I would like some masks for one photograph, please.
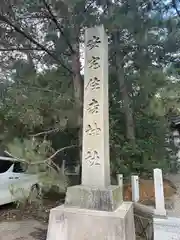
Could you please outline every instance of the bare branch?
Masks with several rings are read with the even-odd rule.
[[[47,4],[46,0],[42,0],[44,4],[50,15],[51,19],[55,24],[57,28],[57,30],[58,28],[60,32],[64,38],[72,54],[76,53],[75,52],[75,51],[72,46],[64,32],[62,28],[59,24],[56,18],[51,10],[50,6]]]
[[[67,146],[62,148],[58,150],[51,156],[46,160],[51,160],[52,159],[59,153],[64,151],[65,150],[77,147],[79,147],[79,145],[69,145],[71,146]]]
[[[0,51],[3,52],[18,51],[44,51],[42,49],[38,48],[10,48],[4,49],[6,48],[0,48]]]
[[[54,133],[59,131],[59,128],[54,128],[56,129],[46,130],[48,131],[38,132],[40,133],[29,135],[33,137],[38,137],[44,135]]]
[[[59,173],[61,171],[60,167],[55,163],[52,161],[51,160],[50,165],[48,161],[46,161],[47,166],[50,168],[55,168]]]
[[[88,10],[94,3],[94,1],[90,1],[90,2],[84,10],[84,13],[88,11]]]
[[[0,157],[0,160],[16,162],[26,163],[26,164],[31,166],[34,165],[38,165],[47,164],[49,168],[52,164],[59,172],[60,169],[52,160],[57,154],[64,151],[65,150],[73,148],[78,147],[78,145],[69,145],[71,146],[67,146],[60,149],[56,151],[53,155],[48,158],[44,160],[32,162],[28,161],[27,160],[18,158],[14,156],[10,153],[8,151],[4,151],[10,156],[8,157]]]
[[[175,9],[178,16],[180,17],[180,11],[178,9],[177,5],[176,0],[172,0],[172,5],[174,9]]]
[[[6,150],[5,152],[8,156],[9,154],[9,157],[1,157],[0,159],[3,160],[7,160],[5,161],[9,160],[15,162],[19,161],[23,163],[28,163],[26,160],[22,159],[19,158],[14,156]]]
[[[38,42],[27,33],[19,28],[19,27],[14,24],[10,21],[9,20],[8,18],[0,14],[0,20],[6,23],[10,26],[16,31],[22,35],[38,47],[42,49],[42,51],[44,51],[56,61],[60,64],[61,64],[62,67],[72,74],[73,73],[71,69],[70,69],[58,58],[57,57],[57,56],[52,53],[44,46]]]
[[[11,155],[13,157],[4,157],[0,156],[0,160],[5,161],[7,161],[18,162],[18,161],[22,163],[28,163],[26,160],[22,159],[16,158]]]
[[[84,14],[88,11],[90,7],[92,7],[94,3],[94,1],[92,1],[94,0],[90,1],[88,5],[84,8],[84,10],[82,14]],[[84,19],[82,23],[80,24],[79,29],[80,29],[87,19],[88,18],[84,15],[83,15],[84,17]]]

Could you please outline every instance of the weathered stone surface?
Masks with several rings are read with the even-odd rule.
[[[180,219],[178,218],[173,218],[170,217],[162,219],[158,218],[154,218],[154,240],[160,240],[158,239],[169,240],[180,240]]]
[[[116,211],[112,212],[101,211],[97,211],[75,208],[67,208],[63,205],[58,207],[51,210],[48,231],[47,240],[109,240],[135,240],[134,222],[133,217],[133,212],[132,203],[125,202]]]
[[[132,193],[132,201],[134,202],[138,202],[140,197],[139,186],[139,177],[136,175],[132,175],[131,178]]]
[[[166,216],[167,212],[166,214],[165,206],[164,195],[163,183],[162,170],[157,168],[158,169],[154,169],[154,180],[155,196],[155,214],[161,216]]]
[[[94,27],[86,29],[85,34],[85,55],[84,78],[84,96],[83,131],[82,163],[82,184],[88,186],[104,187],[110,185],[110,170],[109,147],[109,115],[108,82],[108,38],[105,31],[103,26]]]
[[[95,210],[106,211],[113,211],[117,209],[122,203],[123,199],[122,194],[122,190],[120,186],[110,186],[106,188],[98,188],[85,186],[81,185],[77,185],[77,186],[68,187],[66,195],[65,206],[70,207],[76,207]]]

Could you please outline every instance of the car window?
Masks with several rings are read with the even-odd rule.
[[[24,172],[24,170],[21,163],[19,162],[15,162],[14,165],[13,172],[18,173]]]
[[[4,173],[5,172],[11,167],[13,163],[10,161],[5,161],[1,160],[0,163],[0,173]]]

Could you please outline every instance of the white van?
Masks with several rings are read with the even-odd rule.
[[[4,157],[0,157],[0,205],[2,205],[17,201],[21,199],[22,198],[28,197],[32,192],[34,196],[35,195],[38,195],[40,192],[40,186],[38,182],[38,176],[34,174],[29,174],[22,168],[21,163],[17,161],[18,162],[11,161],[9,157],[8,159],[10,160],[1,160],[5,158]]]

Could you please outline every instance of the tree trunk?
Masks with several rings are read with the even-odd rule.
[[[124,55],[122,57],[120,50],[119,52],[120,44],[119,46],[120,33],[119,31],[115,31],[112,35],[112,39],[117,50],[116,53],[115,62],[117,77],[119,86],[119,90],[121,94],[122,98],[122,102],[124,110],[125,119],[126,125],[126,136],[127,140],[132,144],[133,147],[135,144],[135,138],[134,123],[133,114],[131,106],[127,88],[125,80],[124,71],[122,64]]]
[[[126,123],[126,135],[127,139],[131,142],[132,145],[135,145],[135,137],[134,124],[133,113],[130,104],[130,100],[127,89],[125,81],[124,72],[122,66],[119,64],[118,65],[118,69],[117,71],[119,87],[121,93],[123,105],[125,117]],[[121,63],[121,62],[122,61],[118,60],[119,63]]]
[[[79,131],[78,130],[78,135],[80,150],[80,161],[82,161],[82,147],[81,149],[82,143],[82,128],[83,110],[83,80],[80,72],[81,68],[80,58],[79,49],[79,44],[77,43],[74,49],[75,49],[75,52],[72,56],[72,61],[73,79],[74,93],[76,109],[77,113],[78,113],[77,124]]]

